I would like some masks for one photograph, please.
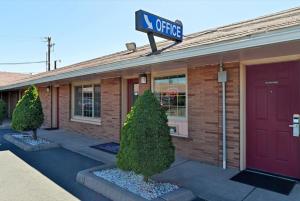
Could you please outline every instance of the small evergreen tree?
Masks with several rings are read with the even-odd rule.
[[[123,127],[121,133],[121,137],[120,150],[117,156],[117,166],[121,169],[127,171],[133,171],[138,174],[142,174],[147,182],[150,176],[162,172],[162,171],[169,168],[174,161],[175,157],[174,148],[169,131],[168,120],[164,110],[161,107],[159,102],[151,91],[147,90],[143,95],[138,98],[129,114]]]
[[[32,130],[33,132],[33,136],[32,134],[33,139],[37,140],[37,130],[42,124],[44,120],[44,117],[42,107],[37,88],[34,86],[30,86],[25,92],[24,96],[18,102],[15,109],[14,110],[12,118],[12,128],[19,131],[28,131]]]
[[[1,98],[0,101],[0,125],[1,125],[5,117],[6,113],[6,104]]]

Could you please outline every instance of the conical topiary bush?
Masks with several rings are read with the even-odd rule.
[[[159,102],[151,91],[147,90],[143,95],[139,97],[128,115],[121,132],[121,137],[120,150],[117,156],[117,165],[120,169],[128,171],[131,170],[138,174],[142,174],[144,177],[145,182],[153,175],[161,172],[164,170],[169,168],[174,161],[175,157],[174,148],[169,131],[168,120],[164,110],[161,107]]]
[[[16,106],[13,113],[12,120],[12,127],[14,130],[21,131],[28,131],[32,130],[33,132],[33,139],[37,140],[37,130],[42,124],[44,120],[44,117],[42,107],[37,88],[34,86],[30,86],[25,92],[24,96],[20,99]]]

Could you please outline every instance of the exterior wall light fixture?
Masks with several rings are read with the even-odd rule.
[[[140,84],[147,84],[147,76],[144,72],[143,74],[140,74],[139,79]]]
[[[132,42],[130,43],[126,43],[126,47],[128,51],[130,51],[135,52],[136,50],[136,43]]]

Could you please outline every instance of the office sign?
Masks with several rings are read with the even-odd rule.
[[[136,21],[136,30],[141,31],[147,33],[153,33],[153,35],[172,40],[179,41],[181,42],[183,37],[183,27],[181,23],[171,21],[155,15],[142,10],[138,10],[140,11],[136,11],[135,15]]]

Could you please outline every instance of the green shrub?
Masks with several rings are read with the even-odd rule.
[[[127,171],[133,171],[138,174],[142,174],[144,176],[144,180],[147,181],[153,175],[168,169],[175,159],[174,148],[169,131],[168,120],[164,110],[161,107],[159,102],[151,91],[147,90],[143,95],[138,98],[129,114],[123,127],[121,133],[121,137],[120,150],[117,156],[117,166],[121,169]]]
[[[19,101],[16,106],[13,113],[12,120],[12,128],[19,131],[28,131],[32,130],[33,132],[33,137],[36,141],[37,137],[37,130],[42,124],[44,120],[44,117],[40,99],[39,97],[37,88],[34,86],[30,86],[25,92],[24,96]]]
[[[0,123],[1,125],[5,117],[6,113],[6,104],[1,98],[0,101]]]

